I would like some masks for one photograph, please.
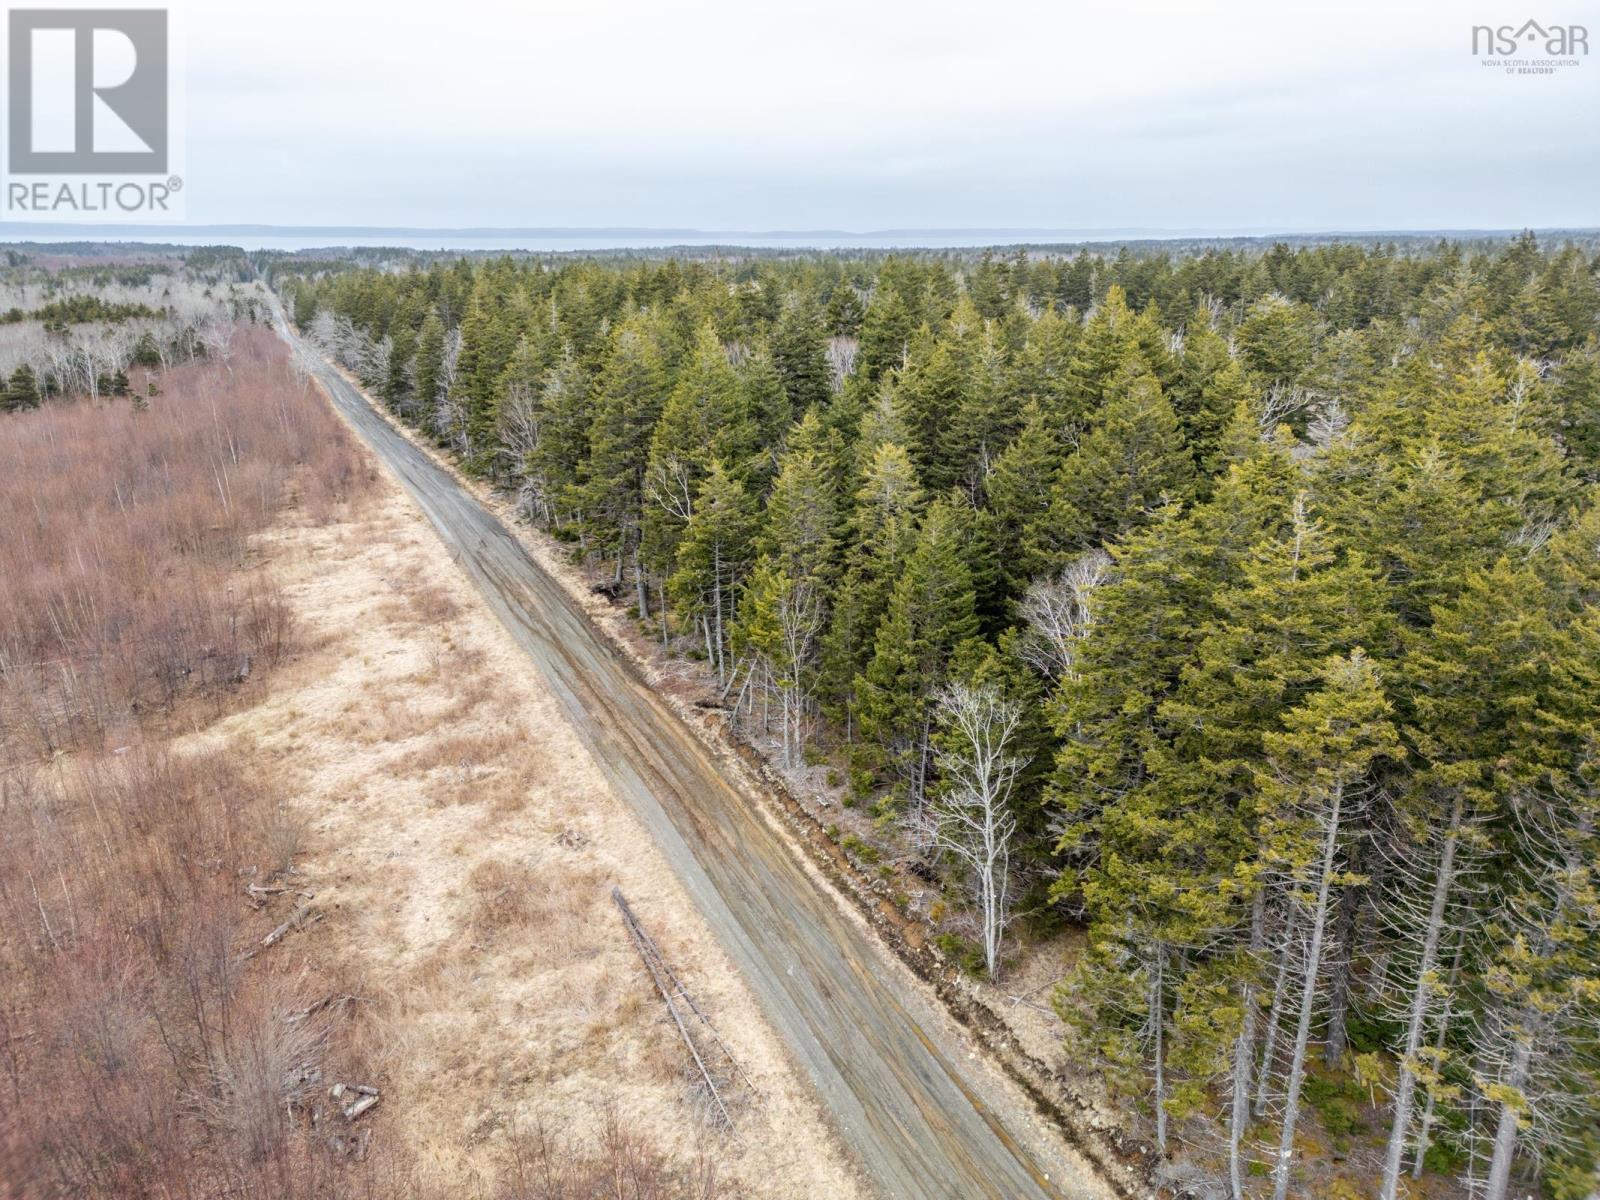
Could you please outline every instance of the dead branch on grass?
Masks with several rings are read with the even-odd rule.
[[[611,893],[632,941],[665,1004],[668,1014],[687,1048],[719,1127],[736,1133],[735,1125],[719,1086],[718,1074],[727,1076],[721,1081],[724,1088],[732,1078],[741,1081],[755,1094],[755,1087],[713,1025],[672,971],[618,888],[614,887]],[[698,1021],[697,1026],[685,1019],[683,1007]]]

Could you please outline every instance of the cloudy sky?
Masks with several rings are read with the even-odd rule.
[[[1099,228],[1340,229],[1600,225],[1600,55],[1547,77],[1514,76],[1483,66],[1470,47],[1473,23],[1584,22],[1600,44],[1600,1],[1428,0],[1330,4],[1127,0],[558,0],[411,2],[404,0],[190,0],[186,8],[188,220],[197,223],[692,227],[708,229]]]

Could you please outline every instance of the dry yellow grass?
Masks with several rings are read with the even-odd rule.
[[[758,1008],[639,822],[608,787],[535,670],[470,589],[411,503],[386,480],[369,509],[348,524],[274,531],[263,543],[297,621],[316,650],[282,671],[265,700],[199,736],[247,745],[260,770],[277,773],[297,800],[280,834],[297,849],[300,879],[329,915],[315,936],[319,955],[338,963],[360,1001],[351,1045],[384,1092],[373,1145],[424,1194],[492,1194],[527,1165],[530,1145],[554,1135],[633,1154],[667,1154],[689,1171],[717,1163],[725,1196],[847,1198],[862,1194],[836,1139]],[[755,1081],[760,1095],[740,1106],[738,1140],[701,1131],[681,1048],[623,930],[609,893],[619,885]]]

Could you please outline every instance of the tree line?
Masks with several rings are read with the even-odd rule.
[[[0,412],[32,408],[49,399],[86,396],[93,400],[150,393],[149,373],[210,357],[226,361],[239,324],[255,324],[265,313],[263,297],[249,277],[249,264],[237,250],[228,258],[201,251],[145,265],[47,270],[15,251],[9,253],[19,260],[0,270]]]
[[[1331,1138],[1350,1132],[1353,1094],[1382,1113],[1379,1196],[1391,1200],[1424,1171],[1458,1176],[1490,1200],[1534,1179],[1559,1200],[1586,1198],[1594,1186],[1600,983],[1600,880],[1596,880],[1600,677],[1600,259],[1526,235],[1491,245],[1340,245],[1103,253],[629,261],[432,260],[405,270],[279,264],[276,281],[295,316],[400,415],[518,494],[525,513],[604,570],[665,644],[706,661],[731,705],[771,725],[784,763],[837,761],[886,832],[958,886],[973,920],[976,960],[997,975],[1021,897],[1083,927],[1087,946],[1056,998],[1074,1043],[1147,1118],[1158,1145],[1213,1156],[1233,1195],[1288,1194],[1303,1166],[1309,1112]]]

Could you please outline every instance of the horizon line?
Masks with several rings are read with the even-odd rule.
[[[166,225],[147,223],[6,222],[0,222],[0,240],[27,241],[30,234],[57,237],[70,235],[130,237],[153,242],[164,236],[200,236],[371,237],[392,236],[413,238],[436,236],[467,239],[629,237],[755,238],[781,240],[831,238],[956,237],[1071,240],[1178,239],[1189,237],[1233,238],[1292,237],[1360,237],[1438,235],[1470,236],[1515,234],[1528,229],[1536,234],[1600,232],[1600,225],[1506,226],[1385,226],[1366,228],[1310,228],[1279,226],[1131,226],[1125,227],[983,226],[893,227],[859,230],[828,228],[804,229],[708,229],[674,226],[453,226],[344,224],[281,224],[246,222],[190,223]]]

